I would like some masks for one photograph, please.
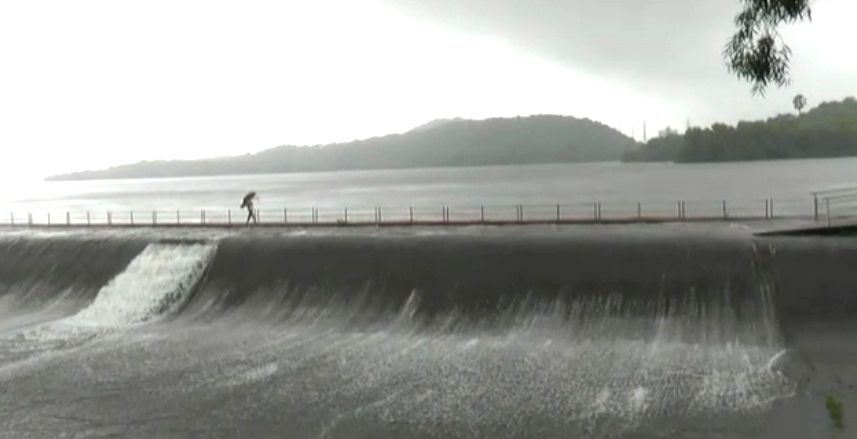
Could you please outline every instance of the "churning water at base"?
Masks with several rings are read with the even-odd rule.
[[[300,394],[303,401],[322,405],[337,398],[354,398],[362,402],[330,419],[323,431],[343,433],[351,423],[370,420],[393,427],[397,422],[416,423],[429,430],[434,426],[456,426],[456,436],[484,436],[487,431],[496,436],[540,436],[537,431],[620,434],[661,419],[760,413],[774,400],[791,395],[794,389],[786,379],[764,367],[776,349],[738,346],[712,346],[603,338],[586,340],[548,339],[512,331],[504,336],[405,335],[386,332],[322,336],[313,346],[323,352],[309,351],[302,362],[286,358],[268,362],[253,371],[280,371],[313,363],[325,377],[334,377],[332,383],[321,386],[328,395]],[[241,371],[223,382],[253,378],[251,371]]]
[[[208,244],[149,244],[126,268],[99,291],[92,302],[74,315],[53,320],[41,317],[42,313],[24,314],[23,321],[32,321],[32,325],[21,325],[19,330],[0,336],[0,359],[32,362],[38,355],[52,352],[62,348],[66,349],[76,347],[103,332],[156,320],[169,315],[186,303],[192,291],[198,284],[215,252],[216,246]],[[51,305],[56,306],[58,302],[52,301]]]

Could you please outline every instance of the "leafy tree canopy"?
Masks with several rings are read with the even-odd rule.
[[[810,0],[743,0],[743,9],[735,18],[737,30],[725,47],[724,54],[729,69],[740,78],[752,83],[752,92],[763,95],[769,85],[784,86],[790,82],[789,67],[791,51],[778,32],[778,28],[781,24],[790,23],[811,19]]]

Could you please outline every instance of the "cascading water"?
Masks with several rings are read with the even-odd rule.
[[[780,367],[798,356],[785,353],[795,324],[824,308],[799,306],[805,285],[795,268],[828,255],[798,247],[755,246],[744,239],[692,241],[670,237],[635,241],[532,239],[435,235],[421,238],[298,236],[228,238],[214,243],[134,243],[134,250],[114,249],[128,261],[111,265],[109,273],[82,273],[88,269],[79,245],[49,244],[53,260],[36,281],[24,277],[25,269],[0,267],[0,277],[7,276],[9,303],[37,307],[42,284],[58,292],[44,301],[52,306],[70,300],[77,308],[67,316],[27,329],[13,328],[0,332],[0,384],[10,391],[0,394],[0,408],[29,403],[29,416],[42,422],[41,430],[0,415],[9,431],[50,437],[76,430],[92,436],[117,433],[108,427],[119,424],[126,436],[147,437],[171,428],[185,435],[210,435],[230,431],[249,436],[269,436],[292,430],[298,437],[592,437],[683,436],[728,424],[724,437],[760,437],[758,419],[798,393],[798,383]],[[840,279],[851,268],[825,260],[825,277]],[[113,396],[145,410],[124,412],[109,402]],[[84,414],[92,419],[82,431],[56,419],[82,419]],[[834,308],[844,315],[854,309],[844,294]],[[34,255],[30,264],[38,270],[41,250],[23,251],[19,242],[16,252]],[[30,389],[52,388],[47,403]],[[850,291],[853,281],[843,280],[837,291]],[[90,248],[93,258],[106,249],[100,245]],[[821,298],[838,294],[819,288]]]
[[[9,329],[20,328],[0,333],[0,359],[11,364],[32,361],[40,356],[79,346],[102,332],[152,321],[169,315],[184,304],[202,277],[217,247],[213,244],[149,244],[118,274],[98,291],[91,303],[70,316],[53,315],[53,319],[46,319],[41,312],[20,313],[24,319],[30,319],[31,325],[6,325]],[[44,301],[44,310],[49,312],[56,308],[63,309],[63,302],[74,296],[73,291],[64,290],[56,297]],[[12,293],[7,295],[13,302],[22,300]],[[23,296],[25,300],[33,292],[27,291]],[[72,299],[72,303],[80,302]]]
[[[183,305],[188,299],[191,292],[203,275],[216,249],[216,245],[200,244],[185,245],[177,244],[150,244],[129,265],[125,270],[101,289],[93,302],[66,322],[75,324],[98,326],[124,326],[142,323],[165,315]]]

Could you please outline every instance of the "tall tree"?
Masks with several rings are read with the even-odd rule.
[[[799,94],[794,97],[793,102],[794,108],[799,112],[797,113],[801,114],[803,109],[807,104],[807,99],[801,94]]]
[[[781,24],[798,22],[804,20],[811,20],[810,0],[743,0],[743,9],[735,18],[737,30],[725,47],[724,54],[729,69],[741,79],[751,82],[753,93],[764,94],[768,86],[772,84],[782,87],[790,83],[789,68],[791,51],[778,32],[778,28]]]

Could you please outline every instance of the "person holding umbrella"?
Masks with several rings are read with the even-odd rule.
[[[246,221],[246,225],[249,225],[250,220],[252,219],[255,225],[257,222],[253,200],[256,198],[256,192],[248,192],[243,199],[242,203],[240,208],[247,208],[248,212],[247,220]]]

